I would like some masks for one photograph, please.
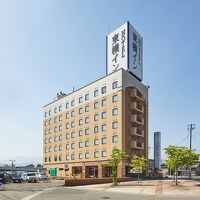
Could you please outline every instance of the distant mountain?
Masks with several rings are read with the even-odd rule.
[[[35,165],[40,164],[42,164],[42,157],[29,157],[17,156],[19,157],[15,157],[11,159],[16,161],[14,162],[15,166],[22,166],[31,164]],[[0,166],[4,166],[5,164],[10,165],[11,165],[11,162],[9,160],[12,158],[7,158],[9,159],[0,160]]]

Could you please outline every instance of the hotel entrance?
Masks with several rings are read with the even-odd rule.
[[[86,178],[98,178],[98,166],[86,166]]]

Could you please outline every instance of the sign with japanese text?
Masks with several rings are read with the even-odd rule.
[[[154,135],[154,165],[155,169],[160,169],[161,167],[161,133],[159,132],[155,132]]]
[[[114,71],[118,70],[120,68],[124,68],[125,70],[129,70],[132,73],[140,80],[142,80],[143,73],[142,68],[143,68],[142,55],[142,38],[136,30],[131,26],[129,22],[126,22],[126,23],[111,33],[107,36],[107,74],[111,73]]]

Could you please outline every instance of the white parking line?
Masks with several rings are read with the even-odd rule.
[[[53,190],[57,188],[47,188],[42,191],[37,192],[24,198],[20,199],[21,200],[30,200],[36,197],[37,196],[38,196],[43,193],[47,191]]]

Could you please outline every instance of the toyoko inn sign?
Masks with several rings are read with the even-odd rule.
[[[142,81],[143,77],[143,43],[142,38],[129,22],[126,22],[126,23],[111,33],[107,36],[107,74],[108,74],[120,68],[123,68],[133,73],[138,79]]]

